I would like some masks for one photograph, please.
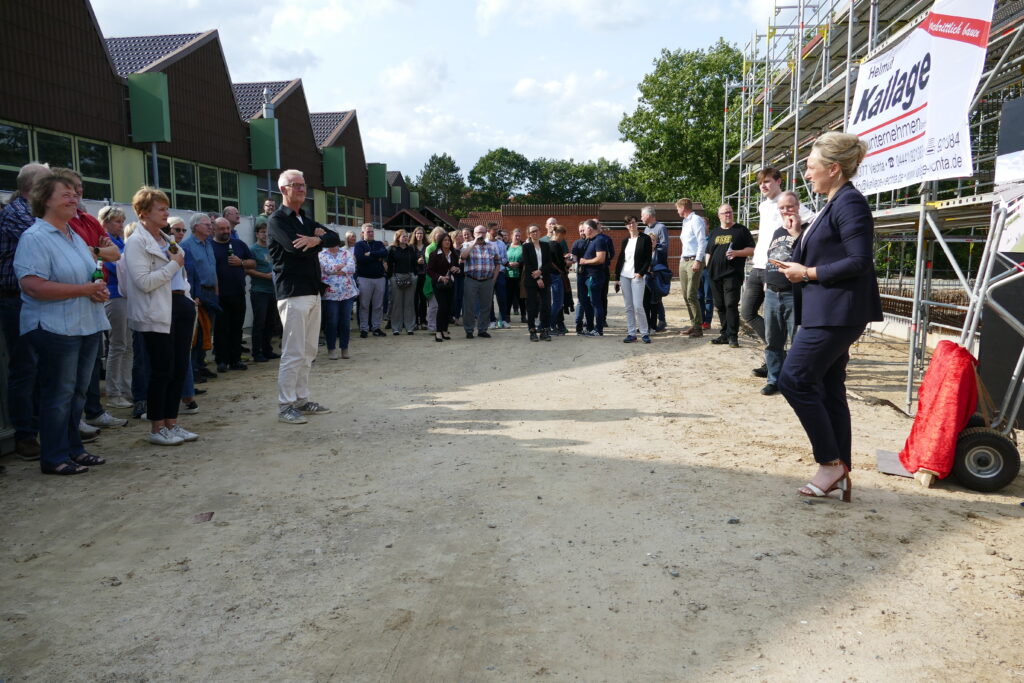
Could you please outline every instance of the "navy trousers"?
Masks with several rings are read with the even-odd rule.
[[[800,327],[791,343],[778,380],[778,387],[795,412],[810,440],[815,460],[819,463],[827,463],[839,458],[850,468],[852,442],[850,413],[846,398],[845,380],[850,347],[863,333],[865,325],[851,327]]]

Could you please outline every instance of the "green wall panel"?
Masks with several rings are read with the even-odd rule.
[[[149,73],[129,74],[128,79],[132,139],[135,143],[154,142],[171,142],[171,136],[167,75],[159,72]]]
[[[327,224],[327,196],[325,191],[317,189],[313,189],[314,207],[314,220],[322,224]]]
[[[145,183],[145,154],[140,150],[111,145],[111,174],[113,201],[120,203],[129,203],[137,190]]]
[[[368,197],[373,198],[385,198],[388,196],[387,175],[387,166],[383,163],[371,163],[367,164],[368,182]]]
[[[413,209],[420,209],[420,193],[416,191],[410,191],[410,207]]]
[[[262,211],[262,207],[257,205],[257,180],[256,176],[249,174],[239,173],[238,177],[239,183],[239,207],[241,215],[259,215]]]
[[[323,149],[323,170],[324,186],[336,188],[347,186],[346,151],[344,146],[328,147]]]
[[[402,188],[398,186],[391,187],[391,202],[394,204],[401,204],[402,200]]]
[[[257,170],[272,170],[281,168],[280,155],[280,142],[278,119],[255,119],[250,122],[250,146],[252,169]]]

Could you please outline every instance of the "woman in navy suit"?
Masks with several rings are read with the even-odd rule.
[[[845,379],[850,346],[861,336],[868,322],[882,320],[881,302],[873,262],[873,220],[867,200],[850,182],[866,152],[866,145],[855,135],[831,132],[818,137],[807,160],[805,176],[814,192],[827,195],[828,203],[796,242],[791,262],[774,262],[794,285],[796,324],[800,325],[782,369],[777,385],[799,418],[809,438],[818,468],[810,482],[797,491],[801,495],[821,498],[838,489],[843,501],[850,501],[851,435],[850,413],[846,399]]]

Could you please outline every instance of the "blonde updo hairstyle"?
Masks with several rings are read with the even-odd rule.
[[[819,137],[812,146],[812,154],[816,154],[826,165],[838,164],[845,178],[849,179],[855,176],[859,166],[867,153],[867,145],[857,135],[837,132],[827,132]]]

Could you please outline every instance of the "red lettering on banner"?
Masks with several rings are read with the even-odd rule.
[[[921,27],[933,36],[968,43],[984,49],[987,47],[990,30],[990,22],[973,18],[939,14],[932,12],[924,20]]]

